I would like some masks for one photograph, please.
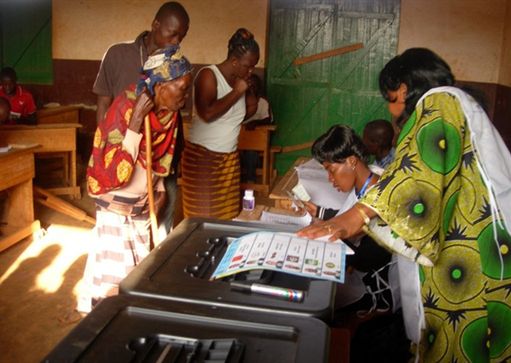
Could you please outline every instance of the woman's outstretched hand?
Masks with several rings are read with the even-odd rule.
[[[298,231],[297,234],[300,237],[304,237],[310,239],[316,239],[321,237],[330,235],[329,241],[333,241],[337,239],[343,237],[337,237],[337,234],[342,235],[346,233],[342,233],[342,221],[337,221],[342,215],[327,221],[320,221],[304,228]]]
[[[330,235],[329,241],[334,241],[338,239],[345,239],[353,236],[361,232],[364,225],[364,220],[356,209],[358,207],[352,207],[351,209],[338,216],[326,221],[315,223],[298,231],[296,235],[310,239],[316,239],[321,237]]]

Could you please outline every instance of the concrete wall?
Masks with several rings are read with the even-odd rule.
[[[506,140],[511,147],[511,127],[508,120],[511,116],[511,0],[401,0],[401,11],[398,53],[410,47],[427,47],[435,51],[449,63],[458,79],[483,91],[486,96],[490,115]],[[102,57],[108,46],[116,42],[133,40],[141,31],[149,29],[155,13],[164,0],[52,0],[53,24],[54,85],[50,86],[33,86],[31,90],[42,104],[49,102],[59,102],[63,104],[83,103],[89,105],[95,104],[96,97],[91,90]],[[265,67],[269,8],[271,0],[178,0],[186,7],[191,19],[190,30],[182,45],[185,53],[195,65],[221,62],[225,58],[228,39],[237,28],[246,27],[253,32],[261,48],[261,59],[258,66]],[[85,130],[95,130],[95,115],[93,110],[84,110],[80,117]]]
[[[457,79],[481,82],[497,83],[501,77],[509,84],[510,76],[500,77],[499,73],[502,67],[509,67],[509,55],[503,56],[503,42],[507,44],[507,54],[511,51],[509,47],[511,38],[510,21],[508,9],[510,0],[401,0],[401,17],[398,49],[399,53],[411,47],[426,47],[432,49],[449,63]],[[507,40],[504,42],[504,27],[507,27]],[[505,57],[508,61],[501,64]]]
[[[417,46],[427,47],[435,51],[449,63],[458,79],[478,82],[497,83],[511,86],[511,0],[402,0],[398,52]],[[53,58],[72,60],[100,60],[108,46],[116,42],[132,40],[142,31],[149,28],[156,11],[161,4],[162,0],[83,0],[79,1],[53,0]],[[225,59],[227,40],[237,28],[243,26],[253,31],[261,47],[261,59],[258,66],[265,67],[266,36],[268,29],[269,0],[181,0],[191,18],[190,30],[182,45],[185,53],[193,63],[204,64],[217,63]]]
[[[53,58],[75,60],[100,60],[109,45],[119,42],[133,40],[142,30],[150,30],[150,26],[156,12],[164,1],[158,0],[53,0]],[[191,18],[190,30],[182,44],[184,53],[194,63],[218,63],[226,58],[228,38],[240,27],[244,27],[253,32],[261,48],[260,66],[264,67],[269,0],[180,0]]]
[[[500,70],[499,74],[498,83],[507,86],[511,86],[511,1],[507,2],[505,21],[503,35],[502,50],[502,54],[500,64]]]

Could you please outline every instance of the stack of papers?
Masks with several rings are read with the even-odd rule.
[[[285,214],[274,213],[267,211],[263,211],[261,215],[260,221],[264,223],[273,224],[287,224],[294,225],[302,227],[308,226],[312,222],[312,218],[310,214],[306,213],[302,216],[296,216]]]

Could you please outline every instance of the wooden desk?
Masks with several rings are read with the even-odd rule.
[[[33,147],[25,149],[13,149],[5,153],[0,153],[0,191],[7,193],[7,197],[3,203],[3,207],[0,216],[2,224],[0,227],[0,251],[4,250],[23,239],[40,232],[40,222],[34,219],[33,201],[32,180],[35,174]]]
[[[35,154],[56,153],[65,152],[69,157],[65,163],[65,178],[63,187],[53,188],[46,189],[52,193],[58,195],[66,194],[77,198],[81,197],[80,187],[77,185],[76,170],[76,130],[82,126],[76,123],[70,124],[43,124],[34,126],[18,125],[9,126],[5,125],[0,127],[0,144],[39,144],[40,146],[35,149]]]
[[[41,109],[36,112],[37,120],[37,124],[79,124],[79,115],[80,107],[76,106],[60,106],[58,107],[54,107]]]
[[[271,212],[272,213],[285,215],[297,217],[301,216],[300,214],[294,211],[287,209],[277,208],[271,207],[264,205],[256,205],[253,211],[242,210],[238,216],[233,220],[240,221],[244,221],[251,222],[260,221],[263,211]]]
[[[274,199],[275,207],[277,208],[290,209],[292,202],[287,192],[291,192],[292,188],[298,183],[298,176],[295,168],[300,165],[310,160],[310,157],[299,157],[292,166],[285,174],[282,179],[278,182],[272,190],[269,196],[272,199]]]
[[[255,210],[250,211],[242,210],[240,213],[234,220],[239,221],[249,221],[247,222],[259,221],[261,217],[263,211],[265,211],[269,209],[269,207],[264,205],[256,205],[254,209]]]
[[[242,126],[238,141],[238,150],[252,150],[261,152],[263,160],[262,173],[262,183],[241,183],[241,189],[252,189],[261,192],[266,196],[269,193],[272,182],[273,168],[271,161],[271,148],[270,141],[271,133],[276,129],[276,125],[261,125],[251,130],[247,130],[245,126]]]

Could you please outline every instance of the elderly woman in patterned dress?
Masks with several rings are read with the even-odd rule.
[[[95,243],[89,254],[84,276],[86,291],[80,299],[78,309],[86,313],[98,301],[107,296],[118,294],[118,283],[149,253],[150,242],[148,203],[148,188],[154,188],[157,210],[163,203],[165,197],[163,179],[171,170],[179,124],[177,120],[180,108],[184,106],[192,80],[190,62],[179,52],[179,46],[172,46],[159,51],[148,59],[143,68],[144,79],[137,85],[132,85],[115,99],[96,131],[92,153],[87,170],[87,185],[89,194],[95,199],[97,208],[95,232],[97,236]],[[152,166],[153,186],[147,186],[146,148],[144,131],[142,125],[145,117],[149,118],[151,129]]]

